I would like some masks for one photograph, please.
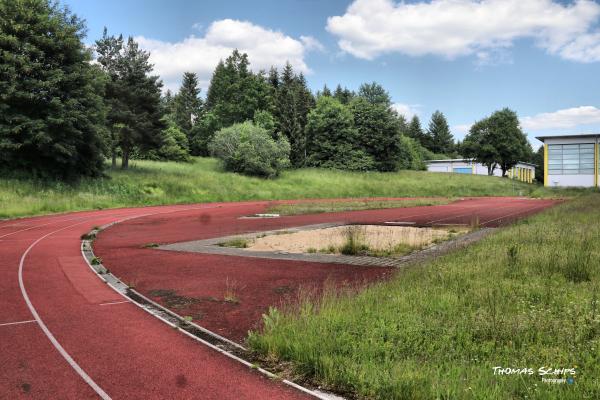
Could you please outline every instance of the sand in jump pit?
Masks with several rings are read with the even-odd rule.
[[[248,243],[247,251],[280,251],[290,253],[304,253],[336,248],[336,251],[347,242],[349,235],[353,236],[372,250],[386,250],[402,244],[417,248],[425,246],[435,241],[447,240],[459,232],[455,229],[450,231],[445,229],[423,228],[400,226],[359,225],[343,226],[270,235],[257,238]]]

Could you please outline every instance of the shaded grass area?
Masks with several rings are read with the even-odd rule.
[[[386,200],[375,200],[337,201],[326,201],[304,202],[292,204],[274,204],[268,208],[268,212],[283,215],[295,215],[350,211],[393,208],[398,208],[424,206],[441,205],[450,203],[452,199],[424,199]]]
[[[563,204],[503,229],[471,246],[418,267],[402,270],[391,281],[374,285],[359,293],[329,289],[318,304],[306,298],[296,309],[282,310],[272,309],[264,318],[264,332],[250,334],[248,339],[250,347],[264,359],[292,366],[291,375],[358,398],[402,399],[600,399],[600,246],[600,194],[591,194]],[[575,368],[574,384],[544,384],[537,371],[541,368]],[[532,368],[533,375],[494,375],[493,367]],[[545,375],[549,378],[567,377],[560,375]]]
[[[578,191],[556,191],[537,186],[495,177],[432,173],[420,171],[402,171],[394,173],[367,173],[314,169],[286,170],[279,178],[271,180],[249,177],[222,171],[216,159],[208,158],[194,158],[192,163],[159,162],[155,161],[133,161],[129,171],[107,170],[108,177],[99,179],[84,179],[76,184],[35,180],[15,179],[0,177],[0,218],[83,210],[132,206],[231,201],[317,198],[402,197],[434,196],[439,197],[482,196],[510,196],[514,195],[537,196],[551,196],[571,194]]]

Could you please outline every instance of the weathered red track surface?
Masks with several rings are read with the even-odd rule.
[[[204,314],[197,322],[238,341],[258,320],[267,306],[280,304],[301,285],[320,287],[325,280],[355,282],[371,281],[391,273],[385,269],[197,254],[179,254],[141,247],[148,243],[166,243],[222,236],[230,234],[334,221],[359,222],[378,222],[392,220],[413,221],[417,223],[469,223],[476,214],[481,225],[498,226],[550,206],[554,201],[501,198],[467,200],[443,206],[312,215],[265,220],[239,220],[239,216],[261,212],[269,203],[257,202],[155,207],[84,212],[0,222],[0,269],[4,278],[0,281],[0,398],[135,398],[197,398],[210,399],[303,398],[305,394],[271,380],[173,330],[129,302],[108,287],[88,268],[80,252],[80,236],[94,227],[128,218],[135,218],[113,226],[101,234],[95,246],[96,253],[113,273],[146,294],[155,289],[173,289],[180,295],[196,298],[215,298],[201,303]],[[222,302],[226,281],[235,282],[239,304]]]

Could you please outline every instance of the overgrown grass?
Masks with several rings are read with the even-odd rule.
[[[574,194],[578,191],[558,191],[495,177],[432,173],[417,171],[403,171],[395,173],[366,173],[311,169],[285,171],[278,179],[267,180],[223,172],[214,158],[195,158],[193,163],[134,161],[129,171],[108,171],[109,177],[101,179],[85,179],[76,184],[43,181],[0,178],[0,218],[42,214],[70,211],[131,206],[226,201],[316,198],[369,197],[410,197],[427,196],[446,197],[503,195],[549,196]]]
[[[448,198],[423,198],[419,199],[391,200],[366,200],[346,201],[342,202],[336,201],[324,201],[304,202],[292,204],[274,204],[268,208],[268,212],[283,215],[293,215],[310,214],[364,210],[426,206],[448,204],[452,200]]]
[[[318,305],[307,299],[296,309],[279,311],[274,308],[265,318],[264,332],[251,334],[248,340],[252,349],[267,360],[292,361],[294,375],[333,389],[362,398],[395,399],[600,399],[600,194],[590,194],[553,208],[500,231],[469,247],[420,266],[401,271],[391,281],[374,285],[361,292],[352,294],[329,289]],[[576,368],[573,384],[545,384],[537,373],[540,368]],[[533,368],[533,375],[494,375],[494,367]]]
[[[247,239],[241,238],[237,238],[221,243],[217,244],[222,247],[242,248],[246,248],[249,246],[249,242]]]

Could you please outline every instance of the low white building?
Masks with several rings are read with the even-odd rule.
[[[478,163],[471,159],[448,159],[444,160],[430,160],[426,162],[428,171],[433,172],[460,173],[465,174],[488,175],[487,167],[480,163]],[[532,183],[535,177],[535,164],[520,162],[507,172],[507,177],[525,182]],[[493,172],[493,176],[502,176],[502,169],[497,165]]]
[[[574,134],[572,135],[548,136],[541,136],[536,138],[544,143],[544,185],[552,187],[598,187],[599,183],[598,175],[599,175],[598,157],[600,134]]]

